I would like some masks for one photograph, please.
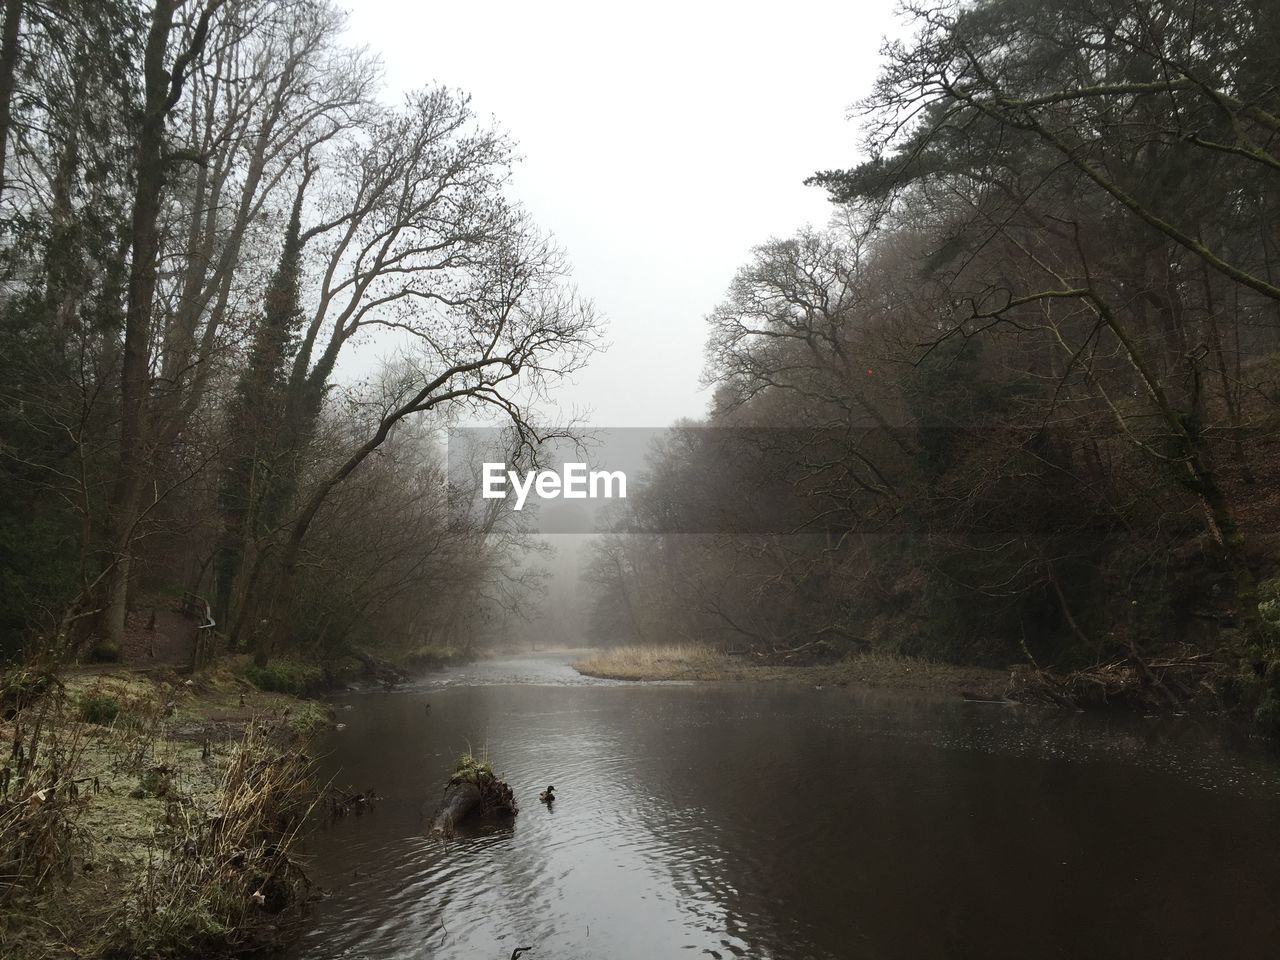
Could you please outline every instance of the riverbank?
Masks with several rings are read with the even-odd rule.
[[[11,676],[4,688],[0,740],[13,747],[0,783],[0,955],[7,957],[220,956],[275,943],[299,916],[310,885],[289,854],[290,844],[316,794],[303,744],[331,719],[321,704],[259,689],[235,671],[243,664],[227,663],[189,679],[165,670],[145,674],[121,669],[75,668],[56,678],[28,673]]]
[[[607,679],[639,681],[662,680],[740,682],[775,682],[837,687],[856,686],[890,688],[919,693],[939,693],[983,699],[1002,699],[1010,678],[1005,671],[976,667],[963,667],[901,657],[881,655],[861,655],[832,663],[813,665],[784,665],[765,663],[746,655],[733,656],[694,645],[670,645],[650,647],[624,647],[599,651],[572,664],[580,674]]]

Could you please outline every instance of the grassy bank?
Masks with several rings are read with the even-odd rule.
[[[12,675],[4,688],[0,735],[10,756],[0,775],[0,955],[7,957],[221,956],[273,943],[299,915],[309,885],[288,850],[313,797],[309,763],[299,746],[329,719],[319,704],[259,689],[227,666],[188,680],[175,675],[81,670],[53,678],[29,674]]]
[[[782,665],[766,663],[747,655],[732,656],[693,644],[644,647],[630,646],[596,652],[572,664],[581,674],[609,679],[642,680],[750,681],[785,682],[814,685],[884,687],[917,692],[964,693],[986,698],[1000,698],[1009,680],[1006,672],[975,667],[961,667],[887,655],[861,655],[834,663],[815,665]]]

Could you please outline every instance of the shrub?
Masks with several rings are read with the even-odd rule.
[[[328,725],[331,719],[328,711],[318,703],[311,702],[305,704],[299,712],[290,717],[289,725],[294,734],[305,739],[313,736]]]
[[[0,715],[7,719],[11,717],[19,711],[37,702],[55,683],[52,673],[19,668],[0,676]]]
[[[300,696],[319,682],[320,674],[317,669],[306,667],[296,661],[281,659],[269,661],[264,667],[250,663],[245,668],[245,678],[261,691],[281,693],[293,696]]]
[[[119,701],[113,697],[101,694],[89,694],[82,698],[79,705],[79,719],[84,722],[102,725],[108,725],[115,721],[122,711]]]
[[[93,662],[103,663],[108,662],[112,663],[121,661],[121,651],[119,646],[115,641],[103,639],[96,643],[90,650],[89,659]]]
[[[163,798],[176,794],[171,772],[167,767],[161,766],[151,768],[143,772],[139,779],[138,787],[130,795],[136,798]]]
[[[1280,739],[1280,694],[1273,688],[1268,688],[1263,694],[1260,702],[1254,711],[1253,719],[1255,727],[1260,734],[1271,739]]]

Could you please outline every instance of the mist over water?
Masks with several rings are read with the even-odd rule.
[[[5,0],[0,5],[0,744],[0,960],[240,956],[265,943],[294,960],[657,958],[1280,958],[1280,0],[795,0],[791,3],[351,0]],[[454,771],[445,821],[523,804],[515,821],[432,837],[432,813]],[[312,792],[313,755],[323,783],[382,798],[359,816],[324,822],[341,803]],[[592,670],[612,676],[708,678],[729,683],[613,683],[579,676],[563,648],[591,645]],[[339,725],[307,698],[338,691]],[[405,684],[423,669],[480,660]]]
[[[457,668],[395,693],[350,694],[338,701],[346,729],[331,734],[323,767],[336,784],[381,794],[373,812],[324,826],[308,842],[312,877],[329,891],[293,958],[507,958],[517,945],[554,958],[756,957],[770,958],[1267,956],[1280,937],[1271,891],[1280,883],[1280,769],[1266,756],[1191,724],[1154,723],[1135,717],[1104,719],[845,690],[755,685],[622,684],[579,677],[562,654],[542,654]],[[515,823],[443,841],[428,835],[429,818],[459,752],[486,753],[523,804]],[[550,811],[536,800],[549,782],[561,798]]]

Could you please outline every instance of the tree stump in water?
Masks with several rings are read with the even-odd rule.
[[[467,753],[459,759],[457,768],[445,789],[444,796],[433,821],[432,829],[436,834],[451,835],[460,823],[466,820],[496,819],[513,816],[519,811],[511,788],[495,775],[490,764],[477,761]]]
[[[451,782],[446,788],[442,802],[433,822],[433,831],[442,834],[452,834],[458,823],[477,810],[481,802],[481,790],[476,784],[468,782],[455,783]]]

